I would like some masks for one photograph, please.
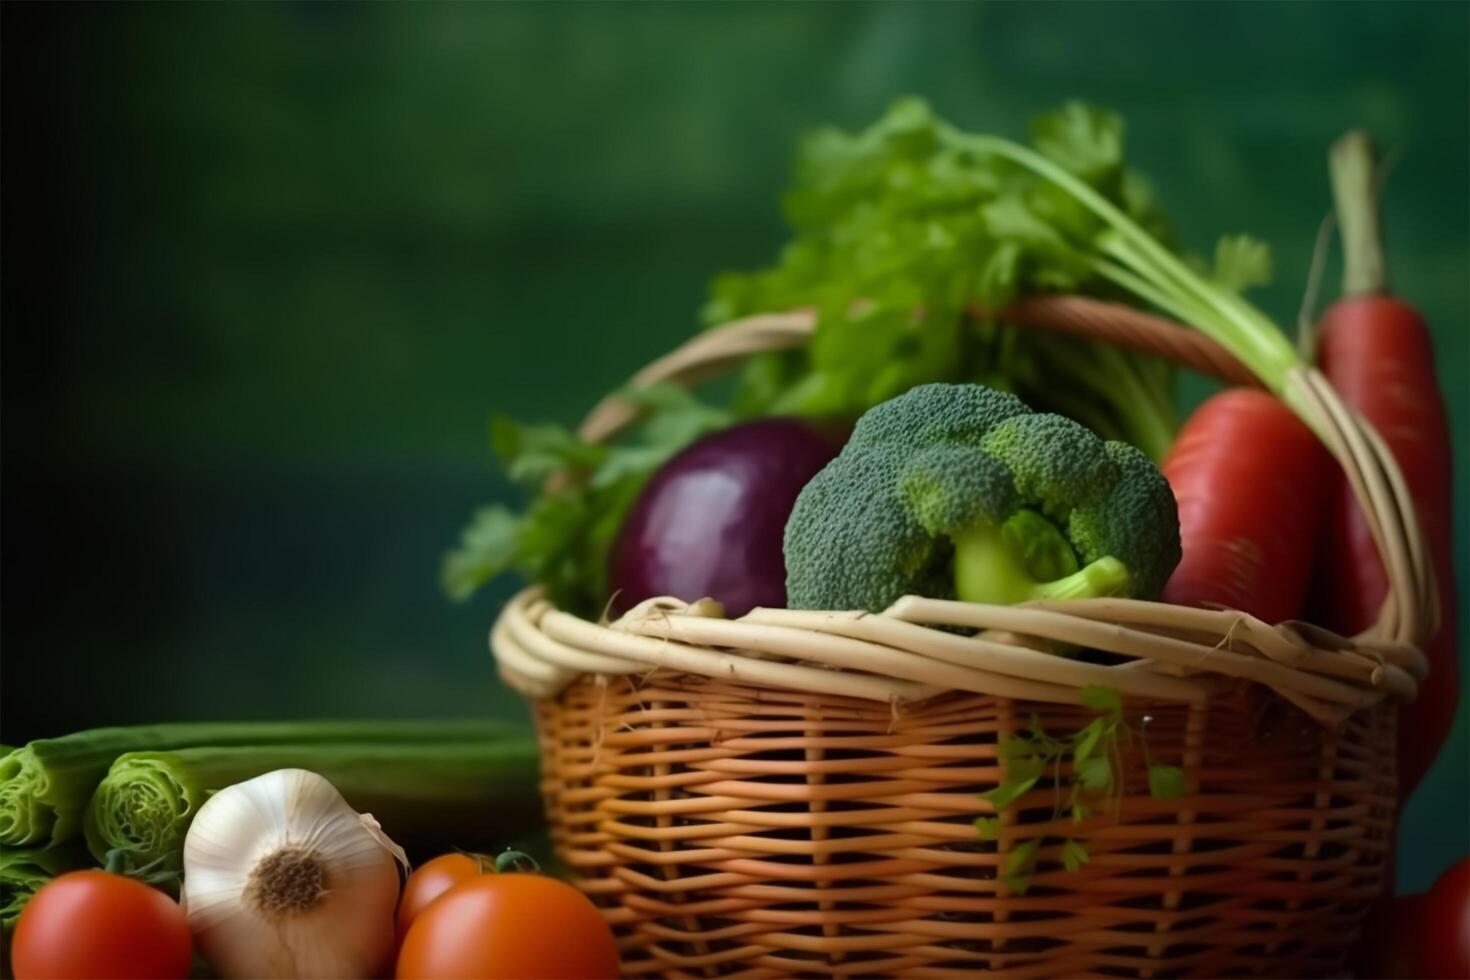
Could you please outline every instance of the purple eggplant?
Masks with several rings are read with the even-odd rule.
[[[841,448],[842,435],[797,419],[771,418],[740,424],[697,440],[667,462],[652,477],[629,512],[611,553],[609,569],[614,611],[622,612],[650,597],[666,595],[690,601],[709,596],[723,603],[728,616],[737,617],[757,606],[785,607],[785,567],[782,545],[785,525],[799,491]]]

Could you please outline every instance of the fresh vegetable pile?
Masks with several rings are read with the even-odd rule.
[[[1064,291],[1119,298],[1097,219],[1046,178],[1001,155],[981,151],[916,100],[901,102],[873,127],[855,136],[824,129],[804,144],[785,209],[794,234],[776,266],[762,272],[721,276],[703,315],[710,326],[750,313],[814,306],[820,316],[816,337],[806,350],[758,356],[747,365],[726,405],[712,406],[668,386],[622,394],[644,413],[644,424],[619,445],[591,447],[555,425],[522,426],[501,418],[492,425],[492,445],[511,477],[538,491],[553,472],[574,474],[550,492],[538,492],[522,515],[499,505],[480,510],[444,566],[444,585],[461,598],[509,568],[541,583],[558,606],[595,617],[621,583],[608,580],[608,552],[643,484],[672,455],[696,438],[746,418],[776,415],[850,423],[865,410],[924,382],[974,382],[1015,392],[1034,408],[1069,415],[1105,438],[1132,442],[1153,459],[1161,458],[1176,431],[1171,369],[1160,359],[1107,346],[1009,328],[999,311],[1020,295]],[[1034,154],[1155,235],[1166,236],[1166,223],[1154,205],[1147,181],[1125,165],[1122,120],[1110,113],[1074,104],[1037,120],[1033,130]],[[1224,290],[1262,281],[1270,265],[1265,249],[1246,238],[1222,240],[1214,271]],[[752,503],[751,520],[765,512]]]
[[[1268,249],[1243,235],[1221,238],[1210,263],[1178,252],[1144,178],[1127,166],[1120,118],[1076,103],[1036,120],[1029,146],[960,131],[909,99],[860,134],[823,130],[804,144],[785,208],[792,236],[769,269],[718,277],[703,315],[708,327],[757,313],[811,310],[816,330],[804,348],[755,356],[720,398],[659,384],[618,394],[638,422],[612,444],[592,444],[557,426],[494,421],[491,446],[531,496],[522,512],[496,505],[478,512],[442,569],[446,591],[462,599],[506,570],[526,575],[560,608],[591,618],[619,616],[651,598],[710,599],[733,618],[760,606],[880,612],[907,594],[993,605],[1112,596],[1237,609],[1274,624],[1304,616],[1350,635],[1373,624],[1386,592],[1384,569],[1353,495],[1286,382],[1307,361],[1243,292],[1270,277]],[[111,728],[35,742],[0,756],[0,922],[12,928],[16,976],[185,976],[194,952],[219,976],[614,977],[618,946],[593,904],[566,884],[523,869],[523,854],[441,853],[409,875],[407,852],[500,846],[533,828],[538,807],[534,741],[513,730],[472,722],[309,723]],[[1435,677],[1423,702],[1405,712],[1400,754],[1405,794],[1432,760],[1455,712],[1455,598],[1448,565],[1449,445],[1426,329],[1408,305],[1386,296],[1370,144],[1355,136],[1333,151],[1332,173],[1348,260],[1347,297],[1325,316],[1316,347],[1323,370],[1379,431],[1402,466],[1434,558],[1444,624],[1428,651]],[[1081,821],[1125,792],[1124,746],[1141,746],[1149,795],[1167,801],[1184,793],[1183,771],[1148,758],[1147,731],[1131,727],[1117,691],[1092,685],[1080,697],[1096,717],[1075,732],[1047,732],[1038,719],[996,746],[1004,777],[985,799],[999,813],[1047,777],[1057,789],[1052,825]],[[1177,425],[1171,367],[1153,356],[1015,326],[1015,302],[1056,294],[1089,295],[1173,317],[1213,339],[1243,362],[1265,387],[1221,391]],[[1041,837],[1014,847],[999,873],[1014,894],[1029,888]],[[1463,872],[1429,899],[1463,918]],[[1080,842],[1058,836],[1062,864],[1074,872],[1093,859]],[[1425,969],[1462,961],[1464,948],[1450,944]],[[1000,820],[981,815],[974,833],[995,838]],[[1106,658],[1106,653],[1058,646],[1058,656]]]
[[[1347,400],[1378,425],[1404,471],[1434,557],[1442,615],[1455,605],[1448,562],[1448,439],[1424,326],[1406,306],[1385,297],[1371,148],[1356,135],[1334,150],[1331,170],[1349,266],[1345,301],[1327,312],[1317,344],[1296,346],[1243,293],[1270,278],[1270,251],[1245,235],[1222,237],[1210,263],[1177,251],[1145,179],[1126,165],[1120,119],[1076,103],[1036,121],[1029,146],[957,130],[911,99],[856,135],[826,129],[804,144],[784,209],[793,235],[769,269],[718,277],[703,316],[708,327],[771,311],[811,310],[816,330],[805,347],[750,358],[731,391],[709,397],[659,386],[618,395],[642,420],[610,445],[588,445],[560,428],[495,422],[493,447],[533,496],[522,514],[497,506],[479,513],[444,566],[445,588],[461,598],[509,568],[537,582],[557,606],[589,618],[614,617],[657,595],[718,602],[732,618],[756,606],[881,611],[906,594],[992,604],[1117,595],[1240,610],[1272,624],[1306,617],[1352,636],[1374,624],[1386,591],[1386,572],[1348,482],[1319,439],[1320,418],[1288,379],[1316,356]],[[1230,388],[1207,400],[1178,430],[1170,369],[1158,360],[1100,343],[1019,328],[1012,323],[1013,302],[1055,294],[1086,295],[1162,314],[1205,334],[1238,358],[1265,389]],[[1437,681],[1404,717],[1402,793],[1410,791],[1442,743],[1455,707],[1455,625],[1449,616],[1428,649]],[[1031,729],[1002,751],[1007,787],[1025,786],[1034,760],[1081,753],[1098,774],[1095,738]],[[1103,785],[1097,775],[1073,782],[1076,808]],[[1172,778],[1150,774],[1150,791],[1167,798]]]
[[[453,845],[496,847],[537,832],[540,817],[536,742],[520,730],[487,722],[449,720],[166,725],[104,729],[35,742],[5,755],[0,773],[0,924],[11,941],[10,961],[16,978],[183,977],[191,973],[191,949],[220,977],[369,977],[391,972],[414,915],[428,922],[451,916],[449,929],[515,937],[516,958],[466,968],[477,977],[616,976],[616,953],[611,935],[588,900],[559,881],[517,871],[507,861],[446,854],[411,876],[400,908],[401,872],[409,866],[403,843],[425,854]],[[579,922],[584,942],[575,948],[520,935],[524,924],[496,905],[440,913],[437,899],[458,881],[424,882],[446,864],[469,864],[488,879],[465,890],[515,894],[514,903]],[[464,976],[462,955],[492,947],[484,937],[478,946],[432,944],[438,958],[413,953],[400,964],[400,976]]]
[[[770,269],[718,277],[704,315],[711,326],[748,314],[797,309],[815,311],[813,340],[800,349],[755,356],[720,405],[665,385],[620,394],[643,420],[612,445],[589,445],[561,428],[495,421],[492,446],[534,494],[523,514],[496,505],[479,513],[444,566],[445,588],[462,597],[512,567],[540,585],[557,606],[587,617],[619,613],[657,594],[718,600],[735,617],[756,605],[879,609],[903,593],[1004,603],[1048,596],[1121,595],[1241,609],[1272,623],[1302,617],[1314,593],[1313,618],[1351,634],[1371,625],[1385,592],[1383,567],[1346,482],[1310,427],[1316,417],[1287,379],[1309,363],[1243,291],[1270,278],[1269,250],[1245,235],[1223,236],[1211,263],[1177,252],[1144,178],[1126,165],[1121,121],[1113,114],[1074,103],[1035,121],[1030,146],[958,130],[909,99],[862,133],[823,130],[804,144],[785,209],[793,234]],[[1170,370],[1155,359],[1096,342],[1014,327],[1006,312],[1014,301],[1059,293],[1087,295],[1166,314],[1208,336],[1240,359],[1267,391],[1228,390],[1203,405],[1177,439]],[[1402,391],[1379,418],[1415,422],[1392,446],[1408,467],[1444,590],[1452,588],[1447,561],[1447,439],[1422,329],[1409,322],[1400,341],[1375,339],[1373,367],[1391,386],[1349,377],[1347,348],[1338,307],[1329,312],[1322,338],[1323,366],[1360,405]],[[937,384],[973,386],[987,406],[1008,392],[1027,421],[993,420],[975,405],[971,432],[914,460],[904,459],[923,437],[900,431],[889,450],[864,450],[861,433],[817,473],[832,448],[804,431],[849,432],[865,412],[895,413],[912,391]],[[1371,157],[1336,150],[1333,171],[1351,269],[1349,291],[1376,293],[1354,309],[1383,309]],[[1411,783],[1441,742],[1454,709],[1455,685],[1435,685],[1422,718],[1432,728],[1404,760]],[[1430,648],[1436,668],[1453,675],[1454,623],[1448,621]],[[1405,318],[1383,314],[1375,337],[1392,337]],[[1054,443],[1032,453],[1026,440]]]
[[[196,952],[215,975],[227,978],[299,978],[376,977],[395,972],[402,978],[612,978],[618,974],[617,950],[611,931],[588,899],[563,882],[513,868],[526,857],[512,851],[494,860],[458,854],[440,855],[403,881],[408,856],[372,815],[357,812],[324,776],[302,769],[278,769],[221,789],[197,809],[183,842],[181,901],[137,878],[99,869],[69,871],[33,888],[14,927],[10,962],[18,980],[50,978],[150,978],[180,980],[190,975]]]
[[[321,721],[286,723],[193,723],[100,729],[34,742],[0,759],[0,910],[0,927],[11,928],[26,897],[56,873],[91,865],[105,866],[177,892],[184,861],[184,839],[205,800],[227,787],[281,768],[310,768],[330,778],[354,806],[379,814],[409,846],[435,847],[450,839],[463,846],[487,845],[521,835],[538,825],[537,754],[534,741],[519,729],[486,721]]]

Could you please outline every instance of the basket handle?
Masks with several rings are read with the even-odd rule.
[[[1359,638],[1418,646],[1438,628],[1439,612],[1432,570],[1410,493],[1393,456],[1371,425],[1341,400],[1325,377],[1313,367],[1291,371],[1281,396],[1318,435],[1342,467],[1368,522],[1388,575],[1389,591],[1377,622]],[[1228,383],[1260,386],[1260,381],[1226,349],[1205,335],[1169,320],[1123,305],[1080,296],[1033,297],[1010,305],[999,317],[1002,322],[1110,343],[1162,357]],[[699,334],[634,374],[627,386],[637,389],[667,382],[686,386],[719,376],[754,354],[798,348],[806,343],[816,327],[816,311],[803,309],[743,318]],[[596,404],[577,430],[583,440],[594,444],[609,439],[638,418],[639,410],[613,393]]]
[[[1246,366],[1211,338],[1164,318],[1122,305],[1080,296],[1061,295],[1029,298],[1010,304],[997,318],[1004,323],[1092,340],[1100,340],[1174,361],[1203,375],[1237,385],[1259,386],[1259,382]],[[797,348],[805,344],[815,328],[817,314],[809,308],[783,313],[761,314],[736,320],[699,334],[633,375],[627,386],[639,390],[662,382],[687,386],[718,376],[753,354]],[[614,394],[604,398],[588,413],[579,430],[581,440],[592,443],[606,441],[637,418],[637,410]],[[978,317],[984,313],[976,307],[970,312]]]

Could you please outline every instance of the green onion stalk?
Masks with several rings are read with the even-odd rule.
[[[1287,381],[1292,372],[1304,364],[1292,343],[1270,318],[1231,288],[1195,271],[1102,194],[1040,153],[1001,137],[969,135],[947,126],[942,130],[944,140],[980,155],[994,155],[1005,158],[1057,186],[1102,222],[1104,227],[1091,244],[1096,251],[1087,261],[1094,272],[1127,292],[1211,337],[1236,356],[1273,392],[1298,409],[1305,407]],[[1316,424],[1313,412],[1300,413],[1309,424]]]
[[[537,745],[533,737],[469,738],[453,742],[338,743],[236,747],[195,747],[164,752],[130,752],[118,758],[98,785],[86,812],[85,837],[92,856],[112,869],[166,885],[178,883],[186,833],[199,808],[213,792],[272,771],[287,768],[309,769],[330,781],[354,809],[374,815],[389,836],[409,850],[459,848],[498,849],[537,826],[540,819]]]
[[[512,728],[477,720],[451,721],[330,721],[242,723],[183,723],[94,729],[52,739],[34,740],[24,747],[0,754],[0,847],[22,847],[55,844],[70,840],[81,834],[84,811],[93,792],[116,758],[128,752],[167,750],[204,745],[225,746],[258,746],[352,741],[395,743],[504,737]]]

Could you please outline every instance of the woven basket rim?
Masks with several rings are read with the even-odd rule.
[[[1199,609],[1141,600],[1095,599],[993,606],[908,596],[881,613],[758,609],[731,621],[713,600],[648,599],[615,621],[592,622],[555,608],[535,586],[512,598],[489,636],[500,675],[509,686],[534,699],[554,696],[582,675],[634,675],[665,669],[752,684],[906,704],[952,690],[1045,702],[1078,703],[1086,687],[1104,684],[1129,697],[1186,702],[1205,701],[1223,685],[1246,682],[1265,685],[1324,724],[1339,725],[1349,714],[1389,698],[1412,701],[1428,669],[1418,644],[1435,629],[1438,613],[1430,566],[1410,495],[1393,456],[1368,422],[1345,404],[1315,367],[1290,371],[1278,396],[1313,430],[1342,467],[1366,516],[1389,576],[1389,592],[1377,623],[1353,638],[1296,620],[1272,625],[1233,609]],[[1252,381],[1250,372],[1226,350],[1196,331],[1131,307],[1077,296],[1031,298],[1000,313],[1005,323],[1103,340],[1159,356],[1234,384]],[[744,318],[700,334],[632,376],[632,389],[660,383],[693,384],[722,373],[753,354],[802,346],[815,330],[815,312],[798,310]],[[593,406],[578,432],[585,441],[602,442],[636,419],[638,410],[613,394]],[[1055,653],[1054,644],[1078,644],[1124,657],[1118,666],[1091,665]],[[979,632],[963,636],[944,626]]]

